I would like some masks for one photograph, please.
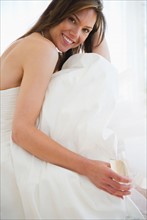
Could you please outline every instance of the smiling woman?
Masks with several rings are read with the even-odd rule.
[[[108,60],[109,53],[105,39],[105,18],[103,14],[103,6],[101,0],[82,0],[78,1],[72,0],[52,0],[39,19],[28,32],[24,34],[11,44],[1,56],[1,95],[2,101],[1,122],[2,126],[1,153],[1,173],[2,177],[1,192],[1,213],[2,219],[124,219],[143,219],[142,215],[131,199],[125,196],[130,195],[132,179],[119,173],[111,169],[110,160],[122,155],[122,149],[116,136],[109,126],[116,102],[116,70]]]
[[[64,7],[61,1],[59,2],[54,0],[50,4],[39,19],[37,23],[24,35],[21,38],[29,35],[35,32],[39,33],[43,33],[43,34],[47,39],[51,40],[60,51],[65,52],[62,56],[62,61],[60,58],[60,62],[59,69],[60,69],[63,63],[72,55],[82,50],[84,52],[92,52],[94,48],[100,45],[104,39],[105,27],[105,18],[102,12],[103,7],[101,1],[85,1],[84,7],[82,2],[78,3],[72,3],[72,7],[69,9],[71,3],[68,1]],[[66,43],[66,47],[61,49],[56,45],[61,43],[61,39],[64,40],[60,46]],[[109,60],[109,52],[104,41],[105,49],[106,52],[105,55]],[[71,21],[70,17],[74,18],[74,23],[66,21]],[[90,26],[89,33],[87,33],[87,26]],[[73,37],[78,39],[74,42]],[[90,16],[89,20],[86,12]],[[72,45],[68,43],[72,41]],[[64,33],[59,33],[60,30]],[[86,27],[86,32],[84,31]],[[54,7],[55,5],[56,3],[56,7]],[[55,31],[58,30],[58,32]],[[72,28],[72,33],[71,31]]]
[[[82,44],[86,39],[89,34],[93,29],[96,22],[97,17],[96,12],[92,9],[85,9],[76,13],[72,14],[59,24],[53,27],[48,31],[44,31],[44,36],[47,38],[51,39],[51,40],[56,46],[59,50],[65,52],[70,49],[73,48],[75,48]]]

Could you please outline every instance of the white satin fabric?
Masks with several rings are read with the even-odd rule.
[[[40,160],[13,143],[11,136],[11,125],[19,88],[15,88],[1,91],[2,104],[1,119],[2,128],[1,137],[1,173],[2,177],[1,188],[1,215],[2,219],[69,219],[106,219],[138,219],[143,219],[142,214],[128,196],[123,200],[110,195],[94,186],[87,178],[76,173]],[[78,54],[69,58],[64,65],[62,70],[53,75],[47,91],[40,117],[38,121],[38,127],[52,138],[67,148],[84,156],[93,159],[107,161],[111,159],[116,159],[123,154],[123,148],[119,143],[115,134],[109,126],[115,107],[117,91],[117,73],[114,67],[110,63],[100,56],[96,54]]]

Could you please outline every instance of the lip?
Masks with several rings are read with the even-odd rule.
[[[66,36],[67,35],[62,34],[63,38],[64,41],[66,45],[71,45],[75,42],[73,40]]]

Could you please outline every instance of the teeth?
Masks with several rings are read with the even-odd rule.
[[[64,35],[63,34],[64,39],[70,44],[71,44],[73,43],[74,42],[69,39]]]

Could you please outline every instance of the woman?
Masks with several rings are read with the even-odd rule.
[[[102,4],[100,0],[83,0],[79,1],[71,0],[53,0],[30,31],[17,40],[6,50],[2,56],[1,75],[1,94],[3,107],[2,112],[2,161],[1,165],[2,177],[2,202],[1,206],[2,214],[2,219],[69,219],[73,218],[78,219],[87,219],[124,218],[136,217],[141,216],[138,210],[132,206],[133,212],[126,213],[126,204],[121,198],[130,194],[131,184],[131,180],[127,177],[118,174],[110,168],[109,157],[100,157],[102,160],[92,157],[88,157],[88,154],[81,153],[72,146],[74,141],[70,143],[58,138],[53,132],[56,126],[61,126],[60,131],[63,130],[64,123],[58,123],[48,131],[47,127],[49,126],[45,111],[47,110],[47,114],[50,122],[56,120],[56,116],[52,118],[52,116],[60,107],[56,108],[52,101],[49,109],[45,107],[47,103],[50,103],[50,95],[48,97],[48,86],[54,81],[54,77],[58,76],[63,65],[70,56],[82,52],[95,52],[109,59],[109,53],[104,39],[105,25],[105,20],[102,11]],[[110,63],[104,60],[104,65],[111,67]],[[102,122],[98,129],[101,131],[104,125]],[[71,68],[67,64],[66,69]],[[66,135],[68,138],[68,128]],[[100,200],[96,205],[96,200]],[[97,61],[98,55],[95,56]],[[112,205],[111,209],[108,204]],[[87,62],[90,58],[86,58]],[[50,94],[54,89],[51,89]]]

